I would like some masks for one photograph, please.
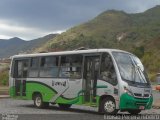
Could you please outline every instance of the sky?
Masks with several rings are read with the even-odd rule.
[[[143,12],[148,9],[160,4],[160,0],[0,0],[0,39],[6,39],[14,37],[19,37],[25,40],[29,40],[41,37],[48,34],[53,33],[61,33],[72,27],[76,25],[81,24],[90,20],[97,16],[99,14],[107,10],[122,10],[128,13],[136,13]]]

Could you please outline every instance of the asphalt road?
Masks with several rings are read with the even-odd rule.
[[[56,120],[64,120],[62,119],[69,120],[103,120],[105,119],[104,115],[99,114],[97,111],[97,109],[89,107],[84,106],[80,106],[74,105],[69,109],[67,110],[63,110],[61,109],[57,106],[50,105],[50,107],[46,109],[38,109],[33,106],[33,101],[18,100],[8,99],[0,99],[0,113],[2,114],[0,118],[5,117],[8,115],[12,117],[14,117],[10,115],[14,115],[15,118],[20,118],[14,120],[36,120],[34,119],[41,120],[51,120],[49,119]],[[142,112],[141,115],[144,115],[149,114],[147,115],[154,114],[160,114],[160,109],[150,109],[152,110],[147,110]],[[128,113],[123,113],[119,112],[118,115],[118,116],[123,117],[123,115],[128,115]]]
[[[64,120],[62,119],[69,120],[97,120],[97,119],[101,120],[107,119],[102,115],[98,114],[97,109],[95,108],[90,107],[73,105],[70,109],[66,110],[63,110],[58,107],[59,106],[54,105],[50,105],[50,107],[46,109],[38,109],[33,106],[33,101],[17,100],[16,100],[8,98],[4,99],[0,99],[0,119],[3,118],[5,118],[8,114],[10,118],[11,117],[16,117],[20,118],[18,120],[28,120],[33,119],[42,120],[46,119],[47,120],[53,119],[51,120]],[[160,114],[160,109],[153,109],[149,110],[146,110],[141,112],[141,115],[146,115],[146,114],[150,115],[151,114]],[[154,95],[154,99],[159,99],[160,97],[160,93],[158,92],[154,92],[153,97]],[[118,115],[119,116],[128,115],[128,113],[127,112],[123,113],[119,112]],[[13,115],[15,116],[10,116]],[[14,119],[16,120],[18,119]]]

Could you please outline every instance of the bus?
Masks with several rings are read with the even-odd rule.
[[[43,53],[30,54],[16,55],[12,57],[10,72],[10,78],[9,82],[10,88],[10,94],[11,98],[27,100],[33,100],[35,107],[40,108],[48,107],[50,103],[51,104],[58,104],[60,108],[65,109],[70,108],[74,104],[79,105],[83,105],[93,107],[97,107],[100,113],[111,114],[115,114],[119,111],[127,111],[131,114],[139,114],[143,110],[150,109],[153,101],[152,90],[146,71],[139,58],[131,53],[125,51],[113,49],[89,49],[87,50],[78,50],[57,52]]]

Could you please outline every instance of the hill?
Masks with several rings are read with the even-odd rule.
[[[113,48],[119,48],[128,50],[128,49],[132,51],[132,48],[142,46],[140,45],[146,44],[143,42],[145,42],[159,36],[160,34],[160,6],[150,9],[143,13],[133,14],[128,14],[122,11],[118,11],[112,10],[104,12],[88,22],[81,25],[76,26],[63,33],[62,34],[57,36],[55,39],[50,41],[40,48],[37,50],[47,50],[51,51],[57,48],[61,48],[62,50],[71,49],[78,48],[76,47],[82,46],[92,48],[98,48],[102,47]]]
[[[139,58],[140,57],[150,73],[154,73],[159,72],[160,66],[160,55],[159,57],[160,50],[159,46],[160,46],[160,6],[156,6],[156,7],[150,9],[142,13],[130,14],[126,13],[122,11],[109,10],[102,13],[93,19],[83,24],[76,26],[57,36],[55,37],[57,38],[52,39],[45,44],[35,50],[38,51],[51,51],[68,50],[72,50],[82,46],[84,47],[91,48],[116,48],[129,51],[136,54]]]
[[[55,34],[52,34],[45,36],[41,38],[35,39],[30,41],[26,41],[21,39],[17,37],[12,38],[7,40],[6,39],[4,40],[0,39],[0,58],[7,58],[11,56],[16,54],[30,52],[34,50],[36,48],[40,46],[48,41],[52,38],[52,39],[57,35]]]

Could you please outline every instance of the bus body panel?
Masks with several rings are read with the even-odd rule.
[[[15,84],[16,78],[11,78],[11,70],[10,73],[10,78],[9,82],[10,88],[10,95],[12,98],[27,99],[32,100],[33,98],[33,94],[37,92],[41,93],[44,102],[58,103],[71,104],[84,104],[91,106],[94,104],[99,107],[101,100],[100,102],[100,98],[103,96],[107,96],[109,95],[113,97],[116,103],[116,109],[124,110],[133,109],[140,109],[141,105],[142,106],[146,107],[143,109],[150,109],[153,101],[153,97],[151,95],[151,87],[141,88],[143,87],[137,86],[132,86],[128,85],[128,83],[122,80],[118,66],[112,54],[112,51],[116,51],[120,52],[129,53],[124,51],[111,49],[95,49],[93,50],[71,51],[62,52],[48,53],[35,54],[23,55],[13,56],[12,58],[11,69],[13,72],[13,67],[14,67],[13,63],[14,59],[29,58],[33,57],[52,56],[59,55],[59,56],[63,55],[82,54],[90,54],[92,57],[92,54],[99,53],[108,53],[112,58],[112,59],[116,73],[117,80],[117,84],[115,85],[112,84],[107,81],[98,78],[96,88],[96,103],[93,103],[91,98],[89,101],[89,105],[85,100],[85,91],[83,75],[81,79],[59,78],[25,78],[21,78],[20,85],[20,89],[19,87],[21,93],[17,97],[16,88],[16,82]],[[126,86],[132,90],[134,94],[137,93],[137,95],[140,94],[147,94],[150,96],[145,98],[136,96],[131,96],[127,93],[124,90],[124,86]],[[93,89],[91,86],[90,93],[90,97],[93,97]],[[23,94],[24,82],[25,79],[25,94]],[[91,79],[91,84],[89,85],[93,86],[93,79]],[[84,72],[83,69],[85,68],[82,68],[82,72]],[[84,62],[83,65],[84,67]]]

